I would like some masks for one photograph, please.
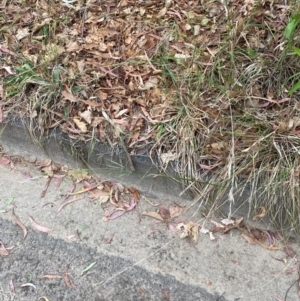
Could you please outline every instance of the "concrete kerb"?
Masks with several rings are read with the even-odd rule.
[[[48,134],[36,139],[31,134],[26,124],[18,119],[14,119],[11,121],[0,123],[0,144],[6,153],[13,156],[20,156],[30,161],[35,159],[44,160],[48,158],[59,164],[65,164],[72,168],[87,168],[101,179],[119,182],[127,186],[133,186],[139,190],[144,196],[157,199],[171,200],[180,203],[185,201],[189,201],[195,210],[200,211],[199,206],[201,199],[196,202],[192,195],[183,184],[178,181],[173,180],[170,176],[160,173],[150,157],[146,155],[134,155],[130,157],[135,169],[134,173],[130,169],[127,155],[121,146],[117,146],[113,148],[104,143],[98,142],[87,142],[71,139],[65,134],[58,129],[51,130]],[[250,189],[243,189],[241,194],[236,193],[235,202],[231,202],[228,197],[229,191],[225,194],[218,212],[225,217],[232,216],[237,218],[244,217],[248,224],[266,230],[275,230],[272,224],[266,217],[257,222],[252,222],[250,214],[251,201],[250,196]],[[170,171],[176,178],[176,172]],[[205,208],[207,212],[210,208]]]
[[[76,141],[70,138],[58,129],[51,130],[48,134],[38,138],[33,137],[25,123],[17,119],[12,121],[0,123],[0,144],[5,152],[12,156],[20,156],[30,161],[37,159],[44,160],[49,158],[54,162],[61,164],[65,164],[72,168],[87,168],[104,180],[112,180],[120,182],[126,185],[134,186],[138,189],[146,196],[154,198],[160,198],[178,200],[182,199],[191,200],[193,196],[188,192],[184,192],[184,186],[180,182],[173,180],[170,176],[161,173],[153,163],[150,157],[146,155],[134,155],[130,157],[136,171],[131,171],[129,167],[128,157],[122,147],[118,146],[113,148],[104,143],[98,142],[90,142]]]

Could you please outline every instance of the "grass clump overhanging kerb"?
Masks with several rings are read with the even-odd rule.
[[[73,140],[94,141],[103,140],[113,146],[121,141],[128,154],[148,154],[159,159],[163,172],[171,165],[179,174],[189,189],[193,190],[201,203],[217,209],[227,200],[233,213],[241,198],[249,204],[249,214],[264,205],[273,222],[289,231],[300,232],[299,184],[300,168],[299,156],[300,130],[298,95],[300,60],[297,54],[299,49],[299,5],[296,0],[285,4],[281,1],[236,1],[199,3],[176,1],[131,3],[127,1],[102,4],[84,1],[66,2],[53,0],[48,3],[32,1],[14,1],[2,4],[0,15],[1,30],[0,34],[2,75],[1,84],[1,108],[4,118],[17,114],[23,118],[30,118],[32,131],[36,129],[43,133],[57,126]]]

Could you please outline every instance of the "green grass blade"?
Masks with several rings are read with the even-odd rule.
[[[300,14],[295,14],[297,15],[293,16],[289,23],[287,24],[284,35],[285,35],[286,39],[290,40],[292,37],[296,28],[299,23],[300,19]]]
[[[293,46],[293,50],[295,53],[296,54],[300,56],[300,48],[294,47]]]
[[[296,91],[300,89],[300,79],[289,91],[288,95],[290,96]]]
[[[96,263],[96,261],[92,263],[82,271],[81,276],[86,272],[92,268]]]

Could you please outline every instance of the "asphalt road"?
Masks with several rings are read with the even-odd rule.
[[[0,219],[1,239],[7,246],[14,245],[15,247],[9,255],[1,258],[0,273],[2,288],[8,295],[1,300],[10,300],[8,290],[10,281],[12,278],[16,290],[16,294],[13,300],[36,300],[40,297],[44,296],[51,300],[84,300],[88,301],[113,300],[169,300],[191,300],[219,301],[227,299],[210,293],[198,287],[183,284],[170,275],[155,274],[136,266],[131,262],[118,257],[105,255],[94,248],[74,242],[68,243],[60,239],[54,239],[47,234],[30,231],[27,237],[23,243],[23,236],[17,226],[8,221]],[[87,275],[80,276],[83,268],[96,261],[96,263]],[[65,272],[68,267],[70,284],[75,286],[75,289],[68,288],[64,280]],[[60,275],[64,278],[52,279],[41,279],[40,276],[49,275]],[[109,278],[117,274],[123,269],[127,271],[103,284]],[[30,286],[21,288],[21,284],[32,283],[37,289]]]

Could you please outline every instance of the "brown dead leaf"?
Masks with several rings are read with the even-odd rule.
[[[92,115],[91,108],[88,108],[87,110],[83,112],[79,112],[79,116],[83,118],[88,124],[91,124],[92,120]],[[75,120],[74,121],[76,124]]]
[[[175,203],[171,204],[169,207],[170,217],[173,218],[177,217],[181,215],[183,211],[183,208]]]
[[[109,197],[108,198],[108,201],[111,193],[108,191],[107,191],[100,189],[96,188],[96,189],[91,190],[89,193],[90,198],[93,200],[97,200],[104,197],[105,198]]]
[[[14,207],[12,210],[12,214],[17,225],[22,229],[23,233],[23,239],[25,239],[27,235],[27,230],[25,226],[21,223],[14,211]]]
[[[80,48],[80,47],[76,41],[70,41],[66,46],[66,51],[69,52],[74,52],[79,50]]]
[[[152,119],[150,115],[145,108],[141,106],[140,108],[144,115],[148,120],[149,121],[153,124],[156,124],[160,122],[157,120]]]
[[[179,155],[177,153],[173,153],[170,151],[165,153],[160,154],[160,158],[163,164],[168,165],[170,161],[173,161],[178,159]]]
[[[156,212],[143,212],[142,215],[151,217],[161,221],[161,222],[165,222],[164,221],[163,217],[158,213]]]
[[[191,235],[191,225],[190,225],[183,223],[179,223],[176,227],[176,229],[180,231],[181,233],[179,237],[182,238],[183,238],[187,237]]]
[[[29,218],[31,222],[34,227],[35,228],[39,231],[46,233],[48,233],[54,230],[51,229],[43,226],[42,226],[36,223],[32,218],[32,217],[29,216]]]
[[[86,124],[82,121],[78,120],[80,119],[74,118],[73,120],[76,125],[80,130],[82,133],[86,133],[87,132],[87,128]]]
[[[156,87],[159,81],[159,78],[157,77],[150,77],[149,80],[146,81],[143,87],[142,85],[139,89],[142,90],[148,90],[152,88]]]
[[[253,217],[253,220],[255,220],[263,218],[266,214],[266,208],[262,206],[261,207],[260,206],[261,212]]]
[[[163,207],[160,207],[158,210],[158,212],[164,220],[170,219],[171,218],[169,210]]]
[[[100,100],[104,101],[105,100],[108,98],[108,93],[107,93],[103,91],[99,90],[98,93],[98,97],[99,95]]]
[[[68,170],[68,175],[71,176],[75,181],[76,179],[76,183],[78,183],[84,180],[88,180],[92,177],[89,174],[88,170],[84,169],[72,169]]]
[[[141,196],[140,197],[140,193],[136,188],[132,187],[129,187],[128,190],[133,196],[136,202],[137,201],[139,200]]]
[[[69,87],[65,86],[61,93],[64,98],[64,99],[68,100],[72,102],[76,102],[78,101],[76,97],[74,96]]]
[[[49,177],[42,192],[41,191],[41,196],[39,197],[43,198],[46,194],[48,188],[52,179],[52,177]]]
[[[249,226],[248,229],[248,230],[255,239],[260,240],[258,241],[264,242],[266,237],[264,233],[264,232],[259,229],[253,228],[255,229],[250,229],[250,232],[249,230]]]
[[[80,99],[80,101],[92,108],[101,107],[102,105],[102,104],[95,101],[90,100],[86,100]]]
[[[176,228],[181,232],[180,234],[180,238],[191,238],[196,242],[198,241],[199,235],[199,225],[194,223],[195,222],[189,222],[187,223],[179,223]]]
[[[167,7],[163,7],[159,12],[157,15],[157,18],[161,18],[161,17],[165,16],[165,15],[167,11]]]
[[[27,27],[23,27],[25,28],[19,28],[17,31],[16,37],[19,41],[20,40],[26,37],[30,34],[29,32],[29,28]]]
[[[233,224],[228,224],[223,231],[224,234],[228,233],[231,230],[236,228],[240,228],[241,225],[244,218],[243,217],[239,218],[241,219],[235,220]]]
[[[123,115],[127,113],[127,112],[130,110],[126,108],[126,109],[121,110],[113,117],[118,118],[119,118]],[[123,121],[126,122],[126,120]],[[115,119],[114,121],[116,122]]]
[[[210,222],[218,228],[222,228],[220,229],[225,228],[225,226],[213,220],[210,220]]]
[[[79,72],[82,73],[83,73],[85,65],[85,61],[83,60],[79,60],[81,61],[77,61],[77,67]]]
[[[76,202],[76,201],[84,199],[84,196],[80,196],[78,197],[77,197],[71,200],[68,200],[61,204],[57,211],[57,213],[59,213],[63,207],[64,207],[69,204]]]
[[[69,278],[68,268],[67,267],[64,273],[64,280],[67,287],[71,289],[75,289],[76,288],[71,282]]]
[[[19,56],[17,54],[6,48],[7,47],[0,46],[0,50],[3,52],[13,56]]]
[[[254,243],[255,245],[255,242],[252,237],[251,237],[248,235],[244,233],[241,233],[242,236],[248,243],[253,245]]]
[[[54,172],[51,165],[50,166],[44,167],[43,166],[42,170],[47,176],[52,177],[54,174]]]
[[[220,142],[213,143],[211,144],[211,148],[212,148],[216,150],[221,150],[225,148],[225,146],[226,146],[224,141],[222,141]]]
[[[199,225],[194,223],[192,227],[192,231],[191,235],[194,241],[197,242],[199,238]]]
[[[291,258],[295,258],[298,254],[290,247],[284,247],[284,249],[283,249],[286,254]]]
[[[15,74],[15,73],[10,66],[2,66],[4,67],[0,67],[0,69],[4,69],[7,73],[11,75],[14,74]]]
[[[45,167],[51,166],[52,160],[50,159],[46,159],[46,160],[41,162],[39,161],[35,163],[36,166],[41,169]]]

